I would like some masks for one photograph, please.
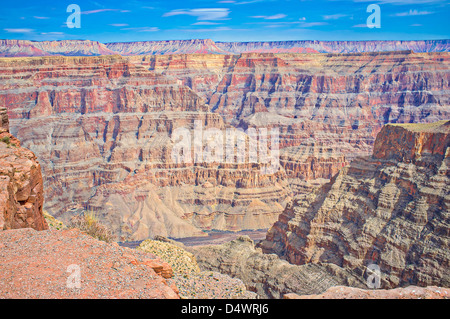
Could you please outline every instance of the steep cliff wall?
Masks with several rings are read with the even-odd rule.
[[[327,184],[312,194],[300,196],[289,205],[268,233],[262,247],[265,252],[276,253],[294,264],[319,263],[332,263],[350,270],[363,274],[369,264],[377,264],[381,269],[383,289],[412,284],[423,286],[437,285],[447,288],[450,284],[449,220],[450,204],[450,120],[429,124],[386,125],[378,135],[372,157],[355,159],[348,167],[343,169]]]
[[[0,108],[0,114],[2,125],[0,128],[0,231],[4,230],[22,228],[33,228],[36,230],[43,230],[48,228],[44,218],[42,209],[44,200],[43,183],[41,172],[41,167],[35,155],[30,151],[21,147],[19,140],[9,133],[8,120],[8,116],[5,108]]]

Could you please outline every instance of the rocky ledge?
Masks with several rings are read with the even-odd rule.
[[[38,231],[29,228],[17,230],[11,230],[0,232],[0,258],[1,262],[0,281],[1,298],[20,298],[69,299],[80,298],[107,299],[111,298],[130,299],[140,298],[153,299],[179,298],[176,287],[167,283],[166,279],[173,276],[173,272],[170,266],[159,258],[152,254],[99,241],[75,229],[58,231]],[[78,268],[80,272],[80,284],[78,289],[75,276]]]

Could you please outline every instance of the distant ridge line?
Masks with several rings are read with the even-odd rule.
[[[417,53],[450,52],[450,39],[434,40],[391,40],[357,41],[329,41],[307,40],[251,42],[216,42],[210,39],[173,40],[153,41],[122,42],[102,43],[97,41],[85,40],[33,41],[29,40],[6,40],[0,40],[0,57],[63,56],[84,56],[117,55],[127,56],[142,55],[198,54],[230,54],[253,53],[334,53],[344,54],[349,53],[408,51]]]

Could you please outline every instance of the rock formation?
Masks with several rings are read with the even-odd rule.
[[[256,292],[260,298],[279,298],[288,293],[295,293],[304,295],[322,293],[332,286],[342,285],[366,288],[362,277],[353,274],[333,264],[311,264],[298,266],[290,264],[273,254],[263,254],[260,249],[256,249],[252,240],[247,236],[242,236],[237,239],[225,244],[217,245],[189,247],[188,249],[194,253],[201,270],[216,271],[241,279],[249,290]]]
[[[27,149],[21,147],[20,141],[9,133],[8,120],[8,115],[5,108],[0,108],[1,125],[0,130],[0,231],[4,230],[22,228],[33,228],[37,230],[43,230],[48,228],[43,215],[43,206],[44,200],[43,181],[41,173],[41,167],[35,155]]]
[[[450,120],[427,124],[390,124],[385,126],[377,136],[372,157],[358,158],[332,178],[331,182],[311,194],[299,196],[288,206],[268,233],[266,239],[261,245],[264,252],[275,253],[290,262],[296,264],[332,263],[358,274],[367,276],[367,267],[373,263],[381,269],[381,288],[391,288],[411,285],[448,287],[450,283],[449,221],[450,203]]]

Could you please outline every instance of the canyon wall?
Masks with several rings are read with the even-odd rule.
[[[46,211],[65,222],[73,215],[85,210],[93,210],[123,240],[137,240],[159,235],[178,237],[201,235],[206,229],[232,230],[269,228],[290,198],[290,192],[282,170],[269,174],[261,174],[261,165],[247,162],[239,164],[210,163],[203,161],[188,163],[176,163],[172,161],[173,133],[178,127],[193,130],[196,121],[206,130],[212,128],[223,130],[227,127],[219,115],[211,113],[201,97],[175,79],[149,71],[118,56],[103,57],[52,57],[21,59],[5,59],[0,62],[0,72],[4,78],[0,85],[0,105],[7,105],[13,132],[40,157],[45,178]]]
[[[118,55],[94,57],[62,57],[10,58],[0,59],[0,105],[7,107],[13,133],[38,156],[43,168],[47,211],[64,221],[83,210],[93,210],[124,239],[143,239],[157,235],[176,237],[203,235],[203,231],[211,229],[222,230],[263,229],[271,226],[294,194],[304,194],[325,183],[352,159],[372,153],[376,135],[385,123],[428,122],[449,118],[449,53],[413,53],[401,52],[345,54],[294,54],[248,53],[236,55],[222,54],[201,54],[122,57]],[[215,128],[221,130],[263,128],[279,130],[281,169],[271,174],[261,174],[261,165],[247,161],[241,164],[213,163],[198,163],[176,164],[170,160],[174,143],[171,136],[179,128],[193,129],[197,121],[204,129]],[[58,52],[65,43],[60,43],[52,52]]]
[[[332,263],[355,273],[366,274],[368,265],[375,264],[380,267],[382,288],[391,288],[410,285],[448,287],[450,283],[450,257],[448,248],[450,241],[449,214],[450,210],[450,120],[427,124],[388,124],[378,133],[372,156],[357,158],[348,166],[344,168],[326,185],[312,193],[299,196],[288,206],[268,233],[261,246],[264,252],[275,253],[292,263],[300,265],[313,263]]]

